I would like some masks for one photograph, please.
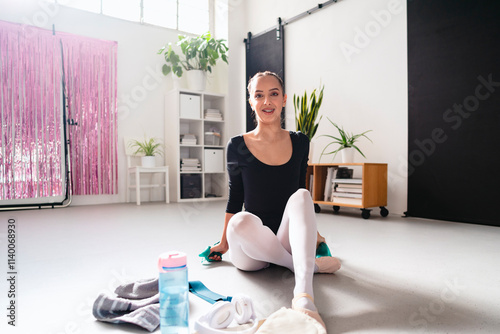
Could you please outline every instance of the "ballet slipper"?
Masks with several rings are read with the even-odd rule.
[[[315,262],[318,267],[318,273],[326,273],[331,274],[339,270],[341,266],[340,260],[337,258],[329,256],[324,256],[315,259]]]
[[[324,322],[318,312],[319,311],[313,311],[305,308],[299,307],[298,308],[295,304],[299,299],[304,297],[309,299],[314,303],[312,296],[306,293],[301,293],[299,294],[293,298],[292,303],[292,309],[299,312],[303,313],[317,321],[325,330],[326,332],[326,326]]]

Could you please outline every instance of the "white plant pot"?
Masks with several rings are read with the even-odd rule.
[[[171,71],[171,76],[173,88],[177,90],[179,90],[181,87],[181,81],[182,79],[180,78],[172,72]]]
[[[345,163],[350,163],[354,162],[354,148],[345,148],[341,150],[342,162]]]
[[[195,90],[197,91],[201,91],[205,90],[206,84],[206,76],[204,71],[200,70],[188,70],[190,71],[186,71],[187,80],[189,89]]]
[[[309,163],[313,163],[313,157],[314,143],[312,142],[310,142],[309,146],[309,150],[308,161]]]
[[[141,163],[142,167],[155,167],[156,165],[156,160],[155,156],[145,156],[141,157]]]

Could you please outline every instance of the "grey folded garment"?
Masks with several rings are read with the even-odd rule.
[[[155,330],[160,324],[159,307],[158,278],[143,280],[119,286],[115,289],[116,296],[112,296],[104,294],[99,295],[93,305],[93,314],[96,319],[100,321],[112,323],[129,323],[137,325],[151,332]]]
[[[115,293],[120,297],[130,299],[142,299],[151,297],[158,294],[159,290],[158,285],[158,278],[153,278],[151,279],[146,279],[135,282],[130,283],[119,286],[115,289]]]

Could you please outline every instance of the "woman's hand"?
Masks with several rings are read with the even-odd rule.
[[[211,247],[210,252],[210,253],[214,252],[218,252],[222,254],[225,254],[229,249],[227,242],[223,243],[221,242],[216,245]],[[221,256],[217,255],[213,255],[209,257],[210,260],[219,261],[221,261]]]
[[[224,254],[229,250],[229,246],[227,241],[226,230],[227,232],[227,227],[231,218],[235,215],[234,214],[225,212],[224,226],[222,236],[219,243],[211,247],[209,255],[210,253],[217,252],[223,254]],[[208,257],[208,259],[212,261],[221,261],[222,257],[218,255],[213,255]]]

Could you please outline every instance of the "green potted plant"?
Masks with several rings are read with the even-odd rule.
[[[308,98],[307,91],[305,91],[303,97],[294,94],[293,100],[295,112],[295,118],[296,130],[302,132],[308,137],[310,142],[309,161],[313,160],[312,159],[313,145],[312,140],[316,132],[322,117],[316,122],[323,98],[324,85],[319,91],[318,98],[316,95],[316,89],[314,89],[310,96],[308,104]]]
[[[307,90],[302,97],[298,96],[294,94],[293,100],[295,112],[296,130],[301,132],[307,135],[310,141],[311,141],[315,134],[317,130],[321,116],[316,124],[316,120],[322,103],[323,97],[324,85],[319,92],[319,96],[316,98],[316,89],[314,89],[310,96],[310,102],[308,105],[308,101]]]
[[[146,138],[143,140],[132,139],[129,144],[130,148],[134,148],[137,150],[132,154],[142,155],[141,162],[143,167],[155,167],[155,160],[157,155],[162,155],[163,153],[161,144],[158,139],[154,138]]]
[[[339,138],[331,135],[321,135],[332,139],[332,141],[326,145],[321,154],[321,156],[330,154],[334,154],[333,159],[340,150],[342,153],[342,162],[346,163],[353,162],[354,149],[358,151],[362,156],[366,158],[365,156],[355,143],[362,137],[364,137],[372,142],[365,134],[373,130],[368,130],[359,134],[354,135],[353,133],[349,133],[342,128],[344,127],[340,127],[328,118],[328,119],[339,132]],[[325,150],[330,146],[336,144],[340,146],[338,148],[330,152],[325,153]]]
[[[180,78],[186,70],[188,82],[191,89],[200,90],[204,90],[205,86],[205,76],[206,72],[212,72],[212,67],[216,65],[216,62],[220,59],[226,63],[228,63],[227,53],[228,49],[224,39],[216,39],[211,36],[210,31],[199,36],[193,36],[179,35],[177,45],[180,47],[183,57],[181,57],[174,51],[171,42],[164,46],[158,51],[158,55],[163,53],[166,63],[162,68],[163,75],[167,75],[172,72],[176,76]]]

